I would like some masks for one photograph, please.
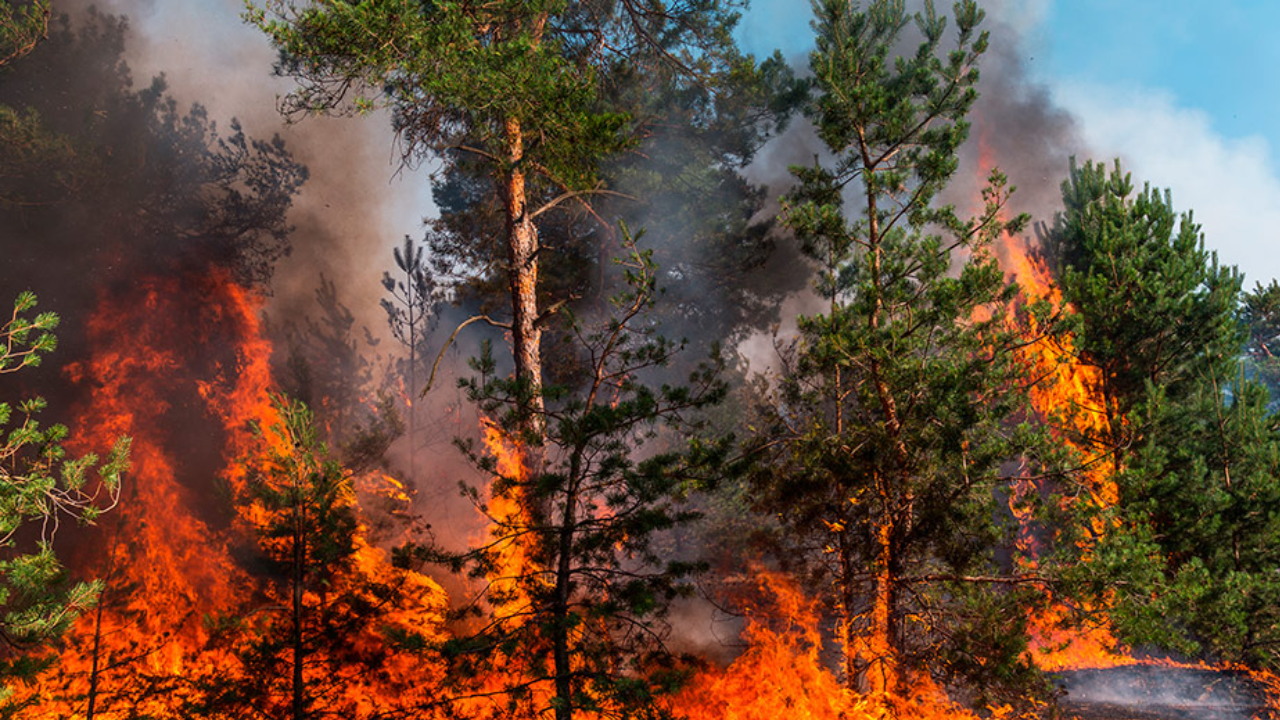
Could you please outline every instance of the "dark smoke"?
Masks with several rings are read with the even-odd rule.
[[[1070,156],[1089,154],[1080,135],[1077,119],[1053,103],[1047,87],[1030,79],[1025,61],[1027,54],[1023,39],[1014,28],[995,16],[986,24],[991,33],[991,45],[981,67],[980,97],[970,118],[972,127],[958,174],[962,179],[977,176],[979,146],[986,145],[998,165],[1017,189],[1010,206],[1014,213],[1027,212],[1038,222],[1050,222],[1054,214],[1061,209],[1060,183],[1066,178]]]
[[[179,271],[185,264],[231,264],[272,292],[268,313],[283,353],[296,342],[338,339],[371,373],[366,393],[380,387],[386,366],[400,349],[387,336],[380,278],[392,266],[391,249],[405,234],[420,237],[420,219],[435,213],[422,173],[398,172],[399,154],[386,116],[342,119],[312,118],[289,127],[275,113],[276,99],[292,86],[271,74],[273,52],[261,34],[239,21],[240,0],[159,3],[152,0],[109,0],[101,12],[129,17],[125,27],[77,0],[54,4],[71,15],[70,30],[99,29],[73,52],[55,39],[0,75],[0,104],[37,107],[56,130],[75,136],[90,128],[102,162],[83,171],[84,177],[38,177],[23,187],[54,193],[33,205],[5,205],[0,233],[0,287],[6,297],[29,287],[65,318],[62,350],[34,379],[43,388],[65,387],[60,368],[84,355],[80,323],[114,285],[126,286],[142,275]],[[1014,208],[1050,220],[1068,155],[1081,152],[1074,122],[1028,79],[1017,31],[994,16],[987,23],[994,37],[983,67],[982,94],[951,200],[962,210],[975,199],[979,137],[985,139],[1019,191]],[[438,380],[423,415],[431,420],[423,430],[417,502],[446,544],[459,547],[477,519],[466,502],[456,498],[456,480],[473,477],[448,442],[475,429],[475,419],[447,373]],[[231,118],[238,118],[250,156],[285,173],[288,162],[308,168],[308,181],[256,205],[261,227],[250,239],[230,226],[211,230],[205,185],[210,164],[199,160],[215,130],[224,142],[237,136]],[[746,296],[776,304],[754,314],[757,325],[790,319],[818,308],[795,244],[774,228],[775,252],[754,271],[683,289],[681,298],[727,316],[731,298]],[[763,148],[748,169],[748,180],[766,189],[755,220],[766,221],[778,212],[778,198],[792,185],[788,168],[826,154],[808,122],[795,118],[786,131]],[[679,260],[679,228],[658,228],[668,207],[650,208],[651,236],[667,263]],[[739,346],[756,370],[773,362],[767,329]],[[443,367],[461,369],[484,333],[472,332],[445,356]],[[439,319],[436,346],[468,314],[465,309],[448,309]],[[672,323],[672,335],[689,335],[700,355],[698,322]],[[47,392],[55,408],[71,407],[76,399]],[[390,454],[396,468],[407,466],[403,442]],[[350,316],[336,325],[328,311],[337,307]],[[798,74],[807,74],[806,57],[793,61]],[[245,190],[243,178],[231,181],[225,189]],[[267,143],[256,157],[252,151],[254,138]],[[162,72],[166,82],[152,87],[151,78]],[[290,377],[282,356],[280,378]]]

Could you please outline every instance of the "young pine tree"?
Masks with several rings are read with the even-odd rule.
[[[815,2],[817,46],[810,59],[817,94],[810,111],[831,160],[793,169],[800,184],[784,201],[784,219],[818,269],[817,291],[828,301],[825,314],[799,318],[799,337],[787,352],[769,409],[774,425],[762,440],[781,450],[757,476],[760,509],[775,514],[795,541],[797,553],[832,591],[824,599],[843,643],[845,683],[884,705],[906,697],[929,674],[983,690],[1003,685],[1031,688],[1037,675],[1025,658],[1025,601],[1041,585],[996,554],[1011,547],[1016,525],[1008,515],[1007,462],[1042,460],[1041,435],[1022,423],[1027,378],[1016,353],[1023,342],[1010,323],[1020,302],[1016,286],[1006,281],[989,248],[995,237],[1022,227],[1026,218],[1000,219],[1010,190],[1002,174],[992,172],[981,215],[967,222],[934,200],[957,170],[956,152],[968,133],[965,117],[976,97],[977,61],[987,47],[987,35],[977,29],[984,15],[974,2],[958,2],[950,21],[927,4],[922,14],[908,14],[899,0],[880,0],[860,6],[843,0]],[[911,37],[919,40],[913,51],[901,51]]]
[[[407,438],[409,446],[409,466],[410,478],[417,478],[417,455],[418,443],[417,406],[422,370],[419,365],[425,354],[425,344],[433,318],[432,307],[440,298],[425,259],[425,248],[405,236],[403,245],[394,249],[393,254],[399,273],[399,278],[384,272],[382,283],[391,298],[383,298],[380,303],[386,313],[394,337],[407,351],[407,357],[400,361],[397,375],[405,381],[407,394]]]
[[[543,371],[541,337],[547,318],[539,271],[542,256],[539,229],[549,213],[579,206],[610,191],[600,183],[599,164],[637,140],[626,114],[602,99],[618,68],[643,76],[657,65],[677,67],[683,84],[716,84],[731,70],[749,72],[750,61],[733,51],[729,31],[736,18],[732,0],[679,3],[601,0],[499,0],[491,2],[392,0],[305,3],[292,0],[267,0],[249,10],[249,20],[266,32],[281,52],[280,73],[297,78],[300,87],[284,101],[288,114],[359,111],[390,105],[409,160],[439,159],[445,173],[463,163],[472,163],[489,176],[491,197],[502,209],[501,245],[481,263],[504,268],[511,313],[508,323],[516,374],[524,385],[525,430],[535,440],[541,437]],[[539,442],[529,445],[530,461],[536,463]]]
[[[228,648],[236,662],[205,679],[205,692],[187,712],[193,716],[216,718],[287,718],[294,720],[339,716],[350,718],[381,717],[417,697],[416,683],[428,683],[433,673],[416,651],[437,628],[439,589],[413,574],[369,561],[371,550],[359,535],[351,474],[329,456],[309,409],[303,403],[280,396],[271,399],[281,421],[272,427],[257,428],[262,443],[257,455],[247,460],[249,470],[240,504],[257,534],[258,555],[265,582],[262,597],[239,618],[222,618],[216,625],[215,644]],[[414,682],[413,690],[395,683]]]
[[[1219,265],[1190,214],[1176,214],[1169,195],[1145,187],[1139,193],[1118,163],[1109,171],[1101,164],[1074,165],[1063,186],[1064,208],[1053,233],[1061,254],[1063,294],[1081,320],[1076,340],[1080,362],[1098,368],[1106,421],[1100,434],[1080,439],[1112,457],[1119,498],[1097,543],[1096,561],[1084,569],[1099,570],[1117,628],[1128,641],[1274,668],[1279,666],[1276,605],[1280,583],[1273,569],[1280,560],[1280,475],[1280,426],[1268,412],[1266,388],[1244,376],[1241,357],[1250,357],[1266,381],[1273,293],[1261,287],[1241,305],[1241,277],[1235,268]]]
[[[29,677],[50,661],[36,652],[58,638],[97,598],[102,586],[97,582],[70,583],[53,549],[54,534],[63,521],[90,523],[118,502],[121,475],[128,466],[129,439],[122,437],[100,462],[97,456],[70,457],[62,444],[69,432],[65,425],[42,426],[35,416],[47,406],[42,398],[27,398],[14,406],[0,401],[0,531],[0,714],[17,711],[6,703],[12,691],[11,681]],[[15,301],[11,317],[0,325],[0,376],[38,365],[43,355],[53,350],[57,342],[52,332],[60,318],[50,311],[28,316],[36,304],[36,295],[24,291]]]
[[[436,555],[480,581],[481,629],[449,647],[457,672],[456,698],[490,694],[508,701],[494,708],[497,717],[659,717],[661,695],[675,688],[676,660],[664,649],[665,617],[672,600],[693,590],[688,580],[698,565],[672,551],[673,532],[697,516],[685,507],[684,497],[724,462],[727,443],[703,441],[698,412],[723,398],[725,389],[712,366],[695,371],[688,386],[652,386],[646,379],[668,363],[681,347],[657,335],[648,317],[656,294],[656,271],[648,252],[640,252],[628,241],[632,254],[622,262],[630,288],[614,298],[612,315],[593,327],[574,321],[575,338],[590,361],[584,388],[548,392],[546,463],[541,473],[519,463],[502,462],[463,443],[473,461],[495,477],[485,501],[477,488],[468,492],[490,520],[489,535],[483,543],[459,555]],[[481,376],[464,384],[501,438],[519,437],[519,381],[493,377],[493,361],[485,354],[474,364]]]

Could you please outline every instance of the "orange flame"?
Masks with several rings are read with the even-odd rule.
[[[748,643],[747,649],[726,668],[700,673],[673,701],[677,714],[692,720],[777,720],[782,717],[810,720],[838,720],[855,699],[826,667],[821,657],[822,643],[817,603],[809,598],[787,577],[757,568],[752,574],[761,591],[771,598],[771,607],[758,609],[749,616],[742,638]],[[777,619],[771,624],[766,618]]]
[[[528,606],[528,599],[520,587],[520,578],[528,576],[534,564],[520,529],[528,526],[527,511],[523,504],[523,485],[529,480],[523,449],[493,422],[487,418],[481,418],[482,442],[496,462],[496,482],[514,483],[514,487],[504,492],[490,492],[487,504],[487,511],[492,539],[496,543],[497,569],[489,579],[489,592],[496,616],[510,617],[521,613]]]
[[[228,497],[243,489],[247,470],[239,461],[257,447],[249,422],[268,429],[281,422],[267,395],[273,386],[270,368],[271,348],[258,317],[263,298],[236,283],[224,270],[178,278],[152,278],[139,281],[133,290],[103,301],[86,325],[91,358],[66,370],[73,382],[89,389],[88,398],[76,411],[75,427],[85,434],[74,439],[72,450],[98,446],[122,434],[133,437],[132,465],[120,510],[102,523],[109,530],[90,543],[81,538],[71,562],[90,575],[105,578],[105,590],[99,609],[84,615],[73,629],[56,667],[27,692],[35,704],[31,717],[85,717],[92,701],[96,718],[176,717],[182,704],[198,692],[194,681],[207,671],[235,666],[229,651],[212,647],[205,617],[233,613],[257,593],[255,579],[240,566],[230,547],[254,522],[227,512]],[[396,577],[416,599],[385,616],[386,624],[433,635],[442,625],[444,594],[431,579],[409,571],[393,571],[386,554],[363,539],[357,541],[356,567],[367,577]],[[366,713],[380,696],[409,696],[423,686],[424,669],[407,659],[390,658],[376,682],[350,685],[349,706]],[[360,635],[353,645],[373,641]],[[231,492],[217,490],[224,480]]]
[[[823,658],[822,618],[817,602],[806,595],[791,578],[756,567],[749,574],[766,601],[748,609],[747,624],[742,637],[748,644],[747,650],[725,668],[702,671],[672,700],[673,711],[689,720],[776,720],[780,718],[798,718],[806,720],[882,720],[886,717],[961,720],[977,720],[977,716],[949,701],[943,690],[927,677],[915,678],[905,696],[889,698],[887,707],[881,699],[852,693],[828,667]],[[994,717],[1012,717],[1010,708],[990,708]]]
[[[1043,337],[1044,328],[1032,317],[1025,331],[1030,341],[1021,354],[1031,377],[1038,379],[1029,392],[1031,403],[1042,418],[1067,423],[1057,432],[1062,441],[1074,447],[1083,461],[1082,484],[1088,495],[1074,502],[1087,502],[1100,509],[1114,505],[1119,498],[1112,455],[1081,443],[1080,439],[1107,437],[1111,428],[1101,395],[1102,378],[1097,368],[1079,363],[1072,336]],[[1136,662],[1129,655],[1117,651],[1118,644],[1105,618],[1092,626],[1067,630],[1061,629],[1069,611],[1061,605],[1053,604],[1031,618],[1032,655],[1037,665],[1046,671],[1111,667]],[[1044,261],[1033,253],[1026,239],[1005,232],[996,245],[996,255],[1005,274],[1020,285],[1029,303],[1047,301],[1050,306],[1071,312]],[[1038,548],[1028,520],[1018,502],[1027,494],[1039,492],[1036,486],[1013,487],[1009,507],[1024,525],[1018,544],[1025,554],[1024,562],[1033,567]],[[979,139],[979,165],[983,177],[995,166],[994,155],[984,136]],[[1092,529],[1096,537],[1106,529],[1096,518]],[[1086,561],[1090,549],[1082,546]]]

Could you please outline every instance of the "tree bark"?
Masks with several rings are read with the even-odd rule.
[[[873,697],[885,698],[897,694],[900,683],[900,676],[893,623],[893,609],[897,597],[893,567],[892,521],[882,520],[876,530],[876,544],[877,560],[873,600],[870,616],[870,626],[867,632],[868,664],[866,675],[868,690]]]
[[[303,611],[303,572],[306,559],[305,548],[305,519],[301,508],[295,508],[295,523],[293,543],[292,596],[292,670],[292,720],[305,720],[305,699],[303,665],[304,648]],[[301,504],[301,497],[296,500]]]
[[[526,191],[526,174],[522,166],[524,147],[522,128],[518,118],[508,118],[505,124],[506,155],[509,166],[505,179],[508,276],[513,312],[512,327],[512,347],[516,378],[523,383],[529,395],[523,410],[526,416],[524,429],[540,441],[543,430],[542,376],[537,298],[538,256],[539,244],[537,230],[530,216]]]

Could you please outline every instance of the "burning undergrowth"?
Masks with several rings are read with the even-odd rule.
[[[411,571],[393,568],[386,552],[370,545],[354,501],[357,484],[376,490],[389,483],[380,473],[357,479],[338,471],[343,490],[329,502],[348,509],[345,547],[325,563],[322,579],[310,577],[319,569],[298,570],[300,603],[281,619],[279,573],[263,574],[277,547],[259,538],[276,536],[261,504],[243,500],[262,472],[254,458],[272,451],[294,452],[294,436],[286,435],[279,405],[271,401],[270,343],[260,334],[260,296],[236,283],[228,272],[215,269],[204,273],[141,280],[134,289],[108,294],[88,322],[89,360],[72,364],[65,372],[85,398],[75,407],[76,447],[94,447],[120,434],[133,437],[132,470],[126,484],[127,507],[98,528],[80,530],[74,539],[73,566],[104,579],[103,598],[95,611],[82,617],[67,639],[55,674],[42,680],[37,708],[45,716],[131,717],[130,713],[171,714],[220,692],[228,677],[263,669],[263,644],[284,627],[312,626],[308,634],[330,626],[344,628],[342,655],[315,636],[290,652],[305,652],[310,664],[328,667],[328,682],[343,678],[341,694],[324,698],[325,705],[365,711],[379,703],[415,701],[408,681],[433,672],[391,640],[438,632],[444,595],[432,581]],[[260,698],[245,700],[246,717],[279,703],[280,688],[262,688]],[[321,552],[311,536],[300,541],[304,558]]]
[[[52,58],[79,58],[116,97],[101,97],[81,87],[73,61],[0,86],[6,101],[40,107],[59,132],[72,133],[80,116],[90,115],[92,132],[75,139],[94,161],[42,192],[67,194],[19,209],[5,204],[3,212],[32,239],[11,245],[48,245],[17,259],[4,270],[6,285],[25,279],[81,322],[70,330],[66,363],[58,377],[77,452],[99,449],[123,434],[135,439],[123,507],[95,527],[64,534],[65,554],[76,572],[104,579],[100,606],[82,618],[60,650],[60,666],[30,694],[32,716],[167,717],[219,704],[242,717],[277,717],[299,701],[325,712],[369,715],[394,710],[430,716],[443,666],[432,651],[449,636],[446,595],[432,578],[394,565],[381,546],[407,538],[401,519],[413,516],[417,478],[401,478],[375,463],[327,478],[331,518],[346,540],[322,551],[305,532],[278,534],[295,506],[282,505],[279,483],[327,476],[320,447],[309,443],[279,401],[280,354],[261,319],[265,281],[288,233],[285,213],[306,174],[279,142],[254,143],[235,128],[219,137],[202,110],[181,115],[159,85],[134,92],[120,62],[89,63],[84,52],[118,53],[123,29],[101,20],[75,40],[55,35]],[[824,593],[756,567],[743,576],[741,653],[721,667],[691,664],[687,685],[668,700],[671,709],[693,720],[878,717],[886,709],[851,691],[832,665],[835,634],[815,599]],[[1065,605],[1052,605],[1033,618],[1031,659],[1043,670],[1056,672],[1074,708],[1084,714],[1140,704],[1165,717],[1232,718],[1261,713],[1270,677],[1195,667],[1137,664],[1115,640],[1103,607],[1091,609],[1098,622],[1083,629]],[[998,94],[979,109],[997,130],[973,146],[979,175],[1010,160],[1029,169],[1038,188],[1049,167],[1057,168],[1071,126],[1038,95],[1021,98]],[[1025,361],[1043,381],[1031,398],[1039,413],[1060,423],[1062,437],[1098,434],[1098,378],[1076,361],[1070,336],[1030,345]],[[1007,236],[997,249],[1007,274],[1021,283],[1029,298],[1062,304],[1051,272],[1024,240]],[[970,718],[931,677],[914,677],[888,707],[900,717]],[[1087,466],[1084,501],[1102,509],[1116,501],[1110,463],[1077,446]],[[481,430],[500,476],[528,480],[523,457],[489,423]],[[373,401],[315,391],[325,421],[365,413]],[[354,318],[340,311],[333,285],[321,283],[337,319],[329,347],[350,351]],[[504,537],[500,570],[536,574],[521,545]],[[1010,128],[1029,115],[1048,116],[1049,139],[1040,147]],[[487,506],[495,527],[527,522],[517,498]],[[303,697],[292,684],[264,680],[288,665],[308,664]],[[498,573],[489,580],[516,614],[525,598]],[[49,259],[72,246],[74,238],[90,238],[65,266]],[[505,693],[509,679],[494,675],[480,692]],[[526,690],[545,699],[553,695],[544,676]],[[58,99],[79,94],[92,101],[71,111]],[[980,708],[984,715],[1008,717],[1011,706]],[[296,464],[310,468],[300,476],[282,470]],[[298,546],[311,561],[290,559]],[[477,700],[477,714],[497,707]]]

